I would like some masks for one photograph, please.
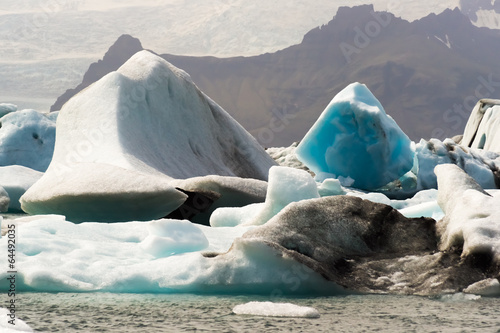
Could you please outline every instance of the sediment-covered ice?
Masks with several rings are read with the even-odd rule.
[[[48,167],[51,161],[54,149],[55,139],[56,123],[53,116],[33,110],[28,109],[19,111],[11,112],[0,118],[0,166],[17,165],[21,165],[39,171],[44,172]]]
[[[371,190],[379,188],[386,184],[399,178],[409,171],[413,165],[413,153],[410,140],[391,117],[386,114],[382,106],[364,84],[352,83],[336,95],[297,147],[296,152],[299,159],[318,176],[325,173],[339,177],[350,178],[354,180],[353,186],[357,188]]]
[[[296,153],[296,149],[298,145],[298,142],[294,142],[291,146],[285,147],[275,147],[267,148],[266,151],[280,166],[293,167],[291,168],[301,169],[309,172],[313,174],[297,157]]]
[[[294,304],[288,303],[262,302],[258,302],[254,301],[243,304],[238,305],[233,308],[233,313],[240,315],[271,316],[269,317],[290,317],[313,318],[319,318],[320,316],[319,312],[315,308],[309,307],[299,306]]]
[[[325,280],[321,276],[305,266],[258,241],[238,239],[241,235],[253,227],[215,228],[191,224],[186,221],[157,220],[148,222],[104,223],[86,223],[76,224],[66,221],[63,216],[51,216],[26,217],[18,221],[16,247],[17,291],[80,292],[88,291],[169,293],[176,292],[274,294],[278,296],[285,294],[330,294],[338,292],[341,288]],[[7,290],[5,271],[0,273],[0,290]],[[166,238],[164,242],[149,243],[148,238],[152,235]],[[0,246],[6,247],[7,237],[1,237]],[[210,253],[222,253],[232,248],[229,254],[214,256]],[[6,257],[0,259],[0,265],[7,266]],[[204,236],[209,244],[204,244]],[[14,220],[5,220],[10,224]]]
[[[205,225],[209,225],[209,221],[214,211],[221,207],[227,208],[230,210],[236,210],[244,206],[263,203],[266,197],[267,187],[267,182],[260,180],[245,178],[212,175],[208,176],[173,180],[171,184],[184,192],[189,191],[191,196],[191,200],[187,201],[173,213],[175,219],[189,219],[194,222]],[[224,226],[234,226],[234,223],[230,223]]]
[[[219,106],[200,91],[193,83],[188,74],[148,51],[140,51],[115,72],[110,73],[66,103],[60,112],[57,123],[57,140],[52,161],[46,173],[21,199],[23,209],[30,214],[55,213],[65,215],[70,219],[99,221],[126,221],[132,219],[147,220],[164,216],[178,207],[183,203],[178,200],[184,194],[166,185],[168,180],[210,175],[235,176],[266,180],[269,168],[275,163],[254,138]],[[153,187],[160,191],[156,197],[155,190],[136,190],[137,177],[149,184],[157,182],[162,185]],[[170,205],[163,203],[155,216],[151,211],[152,204],[141,206],[147,200],[170,201]],[[124,219],[131,210],[134,216]],[[171,193],[172,199],[165,196],[166,192]],[[107,201],[112,203],[107,205],[100,204]]]
[[[442,164],[435,168],[438,181],[438,202],[446,215],[437,225],[437,229],[440,236],[440,250],[448,250],[454,247],[462,247],[462,257],[472,257],[481,258],[485,265],[500,264],[500,222],[500,193],[496,192],[493,196],[484,191],[476,181],[457,166],[452,164]]]
[[[6,166],[0,167],[0,186],[4,188],[8,194],[10,198],[9,211],[21,211],[21,206],[19,200],[22,195],[37,181],[42,177],[43,173],[23,166],[15,165]]]

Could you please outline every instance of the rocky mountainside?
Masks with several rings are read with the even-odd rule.
[[[351,8],[341,7],[331,22],[308,32],[301,43],[279,51],[258,56],[225,58],[162,55],[166,60],[188,72],[198,86],[224,108],[265,146],[287,145],[302,138],[335,94],[352,82],[358,81],[366,84],[404,131],[413,139],[434,137],[441,138],[462,132],[470,112],[479,98],[500,96],[500,73],[495,56],[500,50],[500,31],[475,27],[469,19],[458,10],[447,10],[438,15],[433,14],[411,23],[386,12],[374,12],[372,5]],[[112,65],[113,54],[123,57],[136,51],[140,44],[134,40],[130,49],[113,52],[113,45],[100,66],[92,65],[85,78],[102,76]],[[56,109],[74,93],[67,93],[52,109]],[[131,41],[132,37],[121,37]]]

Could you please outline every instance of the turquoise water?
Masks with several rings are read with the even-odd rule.
[[[63,293],[23,293],[17,296],[19,307],[16,315],[38,332],[298,332],[500,332],[500,298],[488,298],[470,299],[471,295],[458,294],[454,296],[434,297],[372,295],[313,298],[292,298],[273,300],[315,307],[322,316],[317,319],[291,318],[278,318],[234,315],[231,310],[236,305],[252,301],[269,301],[269,297],[251,296],[206,296],[179,294],[159,294]]]

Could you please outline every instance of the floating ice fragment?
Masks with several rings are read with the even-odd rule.
[[[251,302],[239,305],[238,305],[233,308],[233,313],[240,315],[253,315],[260,316],[283,317],[291,317],[314,318],[319,318],[320,316],[319,312],[314,308],[295,305],[296,304],[286,303],[260,302]]]
[[[486,279],[475,283],[471,285],[464,289],[464,293],[468,293],[473,294],[485,296],[491,296],[500,297],[500,283],[498,279],[490,278],[492,279]]]

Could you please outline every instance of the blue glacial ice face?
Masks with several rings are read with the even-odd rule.
[[[413,167],[413,151],[411,147],[411,141],[391,117],[386,114],[382,106],[365,85],[358,83],[352,83],[336,95],[300,143],[296,151],[298,158],[316,174],[330,173],[337,177],[352,178],[354,187],[367,190],[377,189],[388,183],[401,177]]]

